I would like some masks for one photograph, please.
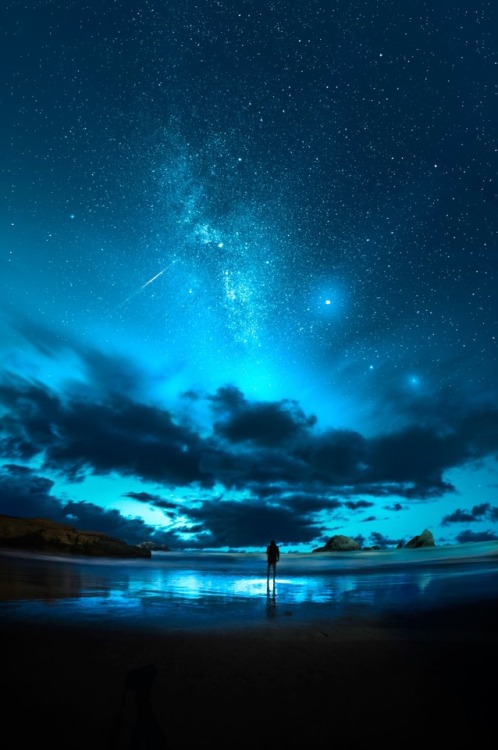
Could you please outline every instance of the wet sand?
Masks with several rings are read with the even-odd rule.
[[[193,750],[202,747],[237,750],[269,746],[276,748],[306,748],[319,747],[364,748],[373,744],[386,748],[488,744],[496,740],[496,672],[498,665],[498,606],[489,604],[438,611],[418,619],[409,617],[378,620],[363,617],[296,625],[274,622],[254,628],[203,632],[128,630],[118,632],[109,627],[43,626],[25,622],[1,621],[3,682],[7,689],[5,732],[6,750],[42,743],[52,748],[119,750],[133,747],[176,750]]]

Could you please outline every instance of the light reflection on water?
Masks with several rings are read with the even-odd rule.
[[[155,553],[150,560],[126,561],[80,558],[47,557],[40,555],[0,553],[0,612],[3,616],[112,624],[122,626],[147,625],[160,628],[224,627],[257,624],[268,617],[299,621],[336,617],[360,607],[374,615],[407,610],[411,611],[498,597],[498,542],[416,550],[322,554],[286,554],[281,556],[275,588],[266,586],[266,556],[258,554],[218,553]]]

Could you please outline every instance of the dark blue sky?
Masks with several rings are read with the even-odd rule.
[[[135,542],[153,538],[174,548],[260,549],[273,537],[286,549],[310,550],[338,532],[356,537],[365,545],[392,546],[430,528],[438,545],[498,538],[497,230],[498,14],[494,2],[274,2],[8,2],[2,16],[1,221],[1,414],[0,513],[50,517]]]

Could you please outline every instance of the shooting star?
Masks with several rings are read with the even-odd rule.
[[[161,276],[177,262],[175,258],[175,260],[147,281],[142,285],[126,299],[116,306],[115,311],[123,307],[127,304],[146,287],[152,283]]]
[[[150,284],[163,274],[167,269],[168,268],[165,268],[158,273],[144,284],[142,286],[140,289],[142,289],[149,285]]]

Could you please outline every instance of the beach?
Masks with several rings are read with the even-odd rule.
[[[2,623],[4,685],[8,687],[6,748],[25,748],[36,742],[55,748],[90,748],[106,750],[135,747],[191,750],[204,746],[223,748],[253,748],[265,745],[277,748],[311,747],[325,745],[359,749],[374,744],[387,748],[463,744],[474,746],[495,740],[495,676],[498,663],[498,609],[488,604],[474,610],[439,611],[430,621],[371,621],[367,618],[284,627],[272,624],[240,630],[197,632],[118,631],[108,628]],[[135,732],[138,744],[131,744]]]
[[[498,571],[495,545],[435,551],[419,556],[390,553],[373,556],[283,557],[278,569],[276,588],[267,587],[257,555],[196,555],[160,556],[148,562],[114,562],[15,554],[0,554],[0,635],[2,639],[2,676],[6,693],[2,737],[5,750],[23,749],[37,743],[59,748],[103,750],[193,750],[205,746],[229,750],[247,750],[266,745],[277,749],[337,746],[354,750],[374,745],[385,748],[462,745],[476,747],[494,742],[496,689],[495,676],[498,665]]]

